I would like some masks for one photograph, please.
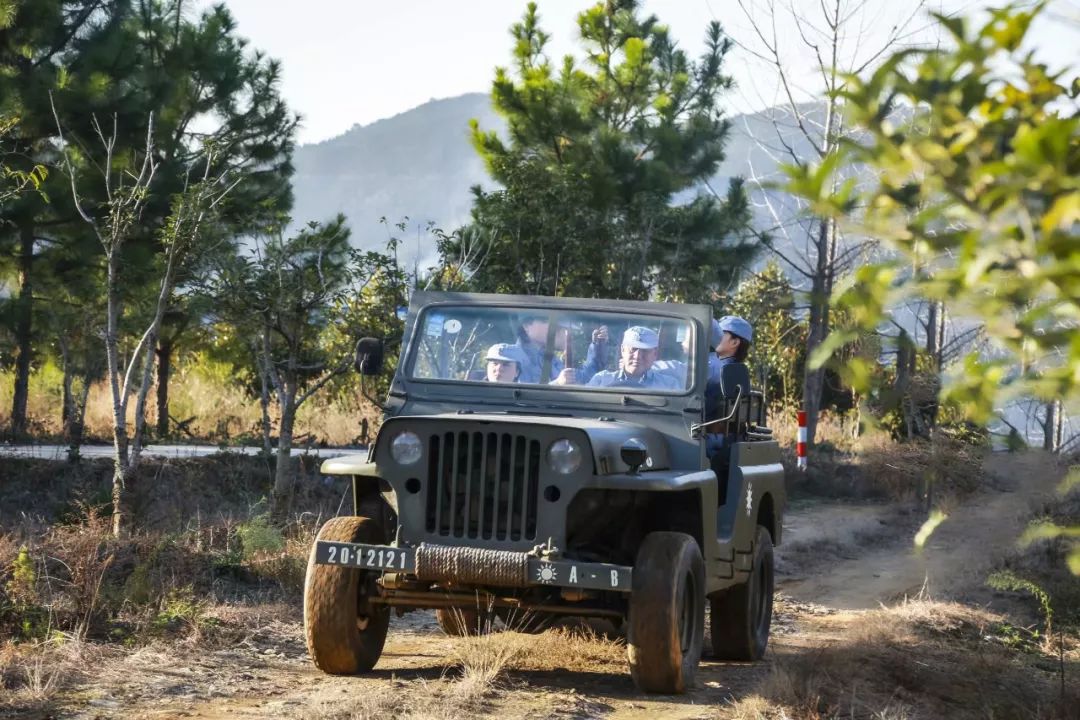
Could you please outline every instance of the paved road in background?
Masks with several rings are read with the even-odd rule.
[[[68,446],[43,444],[39,445],[22,444],[18,445],[0,444],[0,457],[20,457],[59,460],[67,460]],[[214,445],[149,445],[144,448],[143,457],[176,458],[200,457],[223,452],[221,447]],[[293,448],[292,455],[297,456],[306,452],[325,458],[363,452],[367,449],[359,446],[351,448],[313,448],[309,450],[302,448]],[[85,458],[106,458],[112,456],[113,449],[112,445],[83,445],[80,449],[80,455]],[[224,452],[251,455],[257,455],[261,448],[248,446],[244,447],[226,447]]]

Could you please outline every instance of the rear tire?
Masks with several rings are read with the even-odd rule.
[[[696,541],[689,535],[673,532],[653,532],[646,536],[638,551],[633,571],[632,592],[630,596],[627,641],[631,674],[637,687],[645,692],[670,694],[684,692],[693,685],[704,637],[705,576],[703,559]]]
[[[438,608],[435,612],[437,621],[440,627],[447,635],[456,637],[485,635],[491,631],[491,616],[489,612],[476,608]]]
[[[316,548],[313,543],[308,562],[304,593],[304,620],[307,649],[316,667],[329,674],[354,674],[371,670],[379,659],[385,642],[390,616],[389,606],[371,605],[366,599],[374,592],[374,580],[378,573],[315,563]],[[330,519],[320,530],[317,540],[378,544],[383,542],[383,533],[377,522],[363,517],[347,516]]]
[[[757,525],[754,543],[754,552],[751,574],[746,583],[731,588],[712,598],[710,605],[711,636],[713,655],[716,659],[742,661],[756,661],[764,656],[770,634],[774,587],[773,547],[771,537],[767,529]]]

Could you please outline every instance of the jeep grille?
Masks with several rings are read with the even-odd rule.
[[[540,441],[509,433],[462,431],[434,434],[429,439],[429,461],[426,503],[426,527],[428,533],[447,537],[519,541],[534,540],[536,536],[540,459]]]

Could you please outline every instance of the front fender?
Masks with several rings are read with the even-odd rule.
[[[330,475],[346,475],[379,478],[379,474],[375,463],[368,461],[366,455],[348,455],[328,459],[323,462],[320,469],[323,474]]]
[[[353,515],[359,515],[364,514],[361,509],[363,499],[377,497],[381,495],[392,508],[397,512],[397,499],[392,489],[384,485],[375,463],[367,461],[366,456],[358,455],[353,455],[326,459],[319,468],[324,475],[343,475],[352,477],[353,509]]]

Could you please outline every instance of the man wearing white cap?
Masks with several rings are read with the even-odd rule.
[[[659,336],[655,330],[641,326],[635,326],[627,329],[623,335],[621,347],[621,368],[616,371],[607,370],[599,372],[586,383],[590,386],[611,387],[637,387],[655,389],[680,390],[682,386],[677,378],[669,374],[652,371],[652,367],[657,360],[658,354]]]
[[[506,383],[518,382],[521,375],[522,369],[527,360],[526,356],[517,345],[506,343],[498,343],[490,347],[486,354],[486,371],[485,378],[487,382]]]

